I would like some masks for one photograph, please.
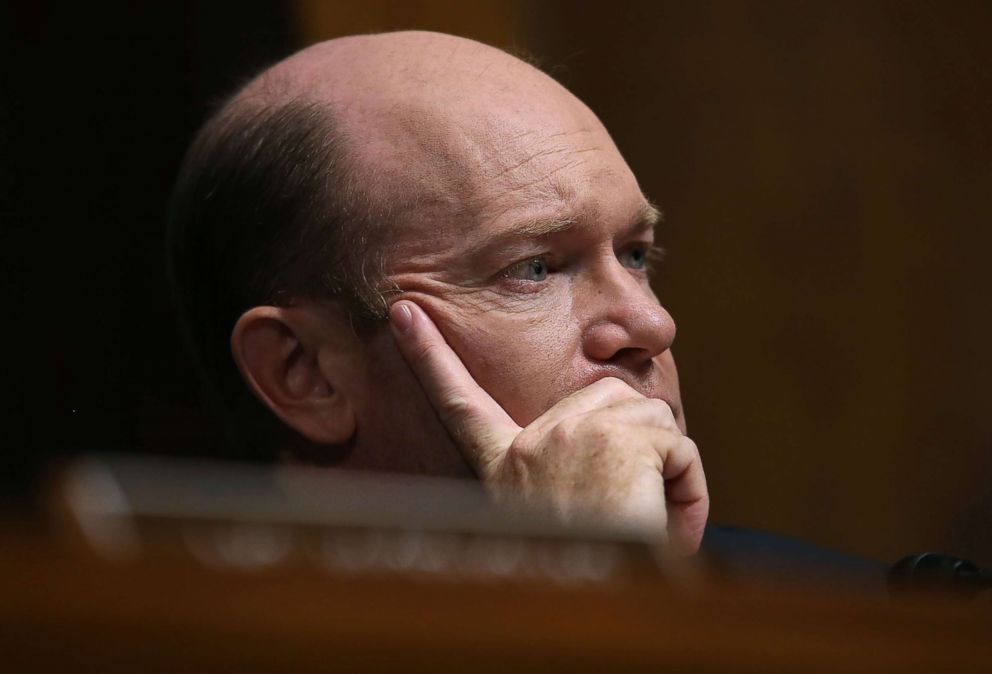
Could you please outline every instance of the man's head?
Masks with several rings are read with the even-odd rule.
[[[604,376],[619,377],[646,396],[666,399],[684,431],[675,365],[669,350],[676,328],[648,286],[646,266],[656,215],[601,123],[586,106],[546,75],[503,52],[462,38],[428,33],[397,33],[335,40],[306,49],[262,74],[235,96],[197,138],[180,181],[173,220],[173,257],[180,294],[209,367],[223,337],[248,388],[285,424],[340,464],[418,472],[457,473],[467,470],[398,349],[385,320],[388,305],[405,298],[423,308],[476,381],[520,426],[529,423],[558,401]]]

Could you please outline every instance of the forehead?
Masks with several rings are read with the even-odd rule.
[[[601,122],[571,94],[546,90],[531,92],[514,92],[495,103],[490,97],[466,98],[447,108],[411,100],[394,105],[374,123],[379,133],[365,135],[357,149],[378,195],[386,195],[393,206],[390,237],[395,247],[413,253],[447,239],[480,239],[511,226],[574,219],[618,219],[626,221],[641,218],[646,203],[636,181]]]

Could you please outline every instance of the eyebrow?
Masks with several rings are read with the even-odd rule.
[[[563,215],[559,217],[546,217],[538,216],[515,220],[509,228],[493,233],[473,247],[473,258],[482,259],[513,242],[540,239],[564,232],[576,226],[582,220],[576,215]],[[663,219],[663,213],[645,198],[630,222],[619,235],[623,237],[635,236],[651,230]]]
[[[505,229],[489,234],[475,246],[473,246],[476,257],[484,257],[504,247],[513,242],[539,239],[563,232],[575,226],[580,221],[577,217],[568,215],[559,217],[545,217],[539,216],[515,220],[511,226]]]
[[[664,213],[659,209],[650,201],[645,198],[636,225],[645,230],[652,228],[664,221]]]
[[[556,218],[548,218],[540,217],[515,221],[509,230],[495,234],[484,246],[511,238],[536,238],[545,237],[565,231],[577,224],[579,220],[575,215]],[[629,232],[642,232],[651,229],[664,219],[663,213],[649,201],[645,200],[631,225],[627,228]]]
[[[562,232],[574,226],[578,221],[576,217],[569,216],[558,218],[534,218],[515,222],[512,228],[498,237],[505,236],[534,238],[545,237]]]

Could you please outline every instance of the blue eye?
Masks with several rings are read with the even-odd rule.
[[[538,282],[546,280],[548,275],[548,264],[543,258],[533,258],[519,263],[509,268],[506,272],[507,277],[517,279]]]
[[[647,248],[638,246],[619,253],[618,258],[623,265],[631,269],[642,270],[646,268],[647,264]]]

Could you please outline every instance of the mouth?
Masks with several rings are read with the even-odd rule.
[[[643,396],[661,400],[669,405],[676,420],[680,418],[682,414],[681,406],[678,401],[678,396],[671,392],[660,370],[656,367],[646,368],[644,373],[631,372],[630,369],[607,365],[603,365],[587,376],[580,379],[572,392],[580,390],[604,378],[612,377],[621,380]]]

